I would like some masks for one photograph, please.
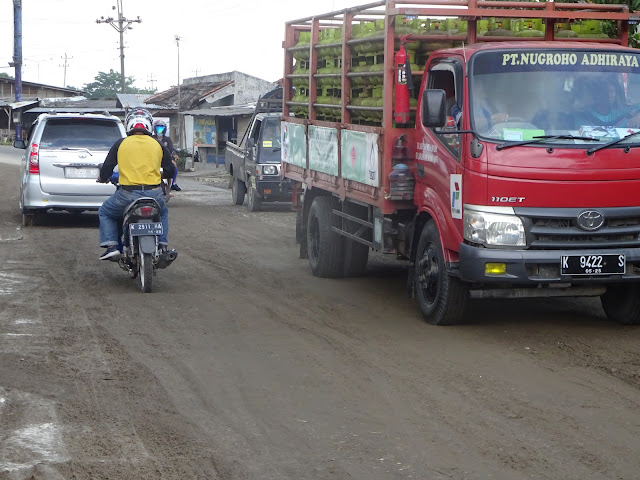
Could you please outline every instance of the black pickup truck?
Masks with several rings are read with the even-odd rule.
[[[291,202],[291,180],[280,178],[281,158],[281,136],[280,132],[281,112],[281,97],[267,101],[263,97],[257,103],[256,112],[253,116],[246,133],[238,145],[227,141],[225,156],[225,167],[227,172],[232,175],[232,200],[237,205],[242,205],[246,194],[248,198],[247,204],[249,211],[255,211],[260,209],[263,202]]]

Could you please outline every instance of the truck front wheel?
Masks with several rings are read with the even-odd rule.
[[[234,177],[232,184],[231,192],[232,194],[232,199],[235,205],[243,205],[246,191],[246,186],[244,182]]]
[[[436,225],[433,221],[429,221],[422,230],[415,259],[415,277],[416,295],[424,318],[427,323],[434,325],[453,325],[462,323],[469,297],[468,287],[458,279],[448,274],[446,270],[443,251]]]
[[[249,181],[249,185],[247,191],[247,198],[248,196],[247,207],[250,212],[260,211],[262,203],[261,199],[258,195],[257,191]]]
[[[332,278],[343,276],[344,246],[343,238],[331,229],[333,225],[332,214],[334,203],[333,197],[327,196],[319,196],[314,199],[310,208],[307,226],[307,249],[309,262],[314,276]]]
[[[640,284],[617,284],[608,286],[606,292],[601,297],[601,303],[606,314],[609,319],[621,324],[632,325],[640,323]]]

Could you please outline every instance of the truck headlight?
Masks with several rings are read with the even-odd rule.
[[[274,175],[278,174],[278,169],[276,165],[264,165],[263,168],[263,174],[266,175]]]
[[[473,210],[464,209],[463,216],[463,235],[465,239],[471,242],[491,246],[526,246],[525,233],[524,227],[520,218],[515,215],[511,215]]]

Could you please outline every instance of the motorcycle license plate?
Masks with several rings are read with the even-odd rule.
[[[134,223],[129,225],[129,229],[130,235],[134,236],[151,235],[161,235],[163,232],[163,225],[159,222],[154,223]]]
[[[563,255],[561,258],[561,275],[600,275],[625,274],[625,254],[607,254],[605,255]]]

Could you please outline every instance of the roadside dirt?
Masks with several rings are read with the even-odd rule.
[[[183,189],[170,202],[170,244],[180,252],[175,264],[155,276],[154,294],[142,294],[134,281],[114,264],[98,262],[97,215],[51,214],[34,227],[21,229],[17,202],[18,167],[0,164],[0,479],[315,479],[478,479],[560,479],[567,480],[636,479],[640,470],[640,378],[639,329],[608,323],[596,298],[475,302],[468,325],[446,328],[425,325],[414,301],[404,296],[405,267],[374,254],[365,277],[339,280],[313,278],[306,260],[299,260],[294,239],[295,219],[287,205],[267,207],[264,212],[248,213],[245,207],[231,206],[230,192],[184,176],[179,182]]]

